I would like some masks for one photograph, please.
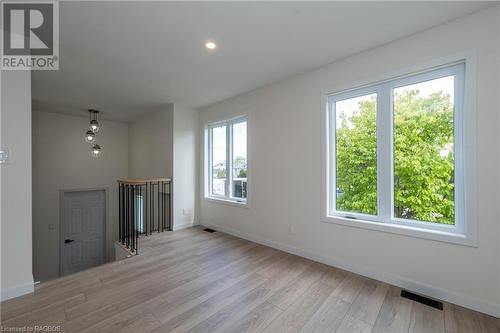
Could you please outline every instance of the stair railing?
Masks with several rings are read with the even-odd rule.
[[[118,180],[119,200],[119,242],[134,254],[138,254],[138,238],[140,234],[149,235],[155,232],[172,231],[172,184],[171,179],[165,178],[158,178],[156,179],[130,180],[131,179]]]

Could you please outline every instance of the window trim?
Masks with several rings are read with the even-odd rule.
[[[374,80],[351,85],[346,89],[323,90],[321,116],[322,122],[322,149],[321,222],[340,224],[347,226],[379,231],[470,246],[477,246],[476,207],[473,164],[475,152],[471,149],[475,142],[475,119],[474,115],[475,95],[475,54],[471,51],[440,59],[421,65],[384,75]],[[394,218],[384,219],[365,214],[340,212],[332,215],[329,209],[335,201],[331,194],[335,173],[330,172],[335,166],[335,153],[331,154],[334,147],[335,135],[330,135],[330,127],[334,132],[335,126],[334,112],[330,112],[332,103],[331,96],[339,96],[339,100],[377,92],[377,107],[380,111],[388,106],[380,104],[387,100],[387,90],[391,95],[394,88],[445,76],[450,69],[456,70],[456,66],[463,66],[463,70],[455,81],[455,108],[454,112],[455,130],[455,179],[460,179],[455,186],[455,194],[460,193],[464,194],[455,197],[456,207],[461,217],[456,217],[455,226],[430,224],[426,222]],[[377,148],[377,186],[380,190],[382,181],[391,186],[386,188],[391,202],[389,214],[392,218],[393,208],[392,188],[393,184],[393,133],[392,128],[393,116],[392,107],[388,107],[392,112],[377,112],[377,146],[384,145],[386,150]],[[387,168],[381,165],[382,155],[390,153],[390,166],[385,178],[380,177],[380,167]],[[389,135],[381,139],[379,135],[383,130],[378,127],[390,123]],[[381,191],[379,191],[378,206],[378,216],[388,213],[380,209]],[[463,98],[461,102],[457,103],[459,97]],[[390,122],[386,121],[388,116],[391,117]],[[331,155],[333,165],[329,164]],[[471,181],[465,182],[470,177]],[[389,96],[391,103],[393,98]],[[451,74],[457,75],[456,71]],[[468,110],[466,115],[464,109]],[[380,97],[385,94],[385,98]]]
[[[225,120],[208,123],[205,127],[205,156],[204,171],[205,182],[204,200],[236,206],[241,207],[248,207],[249,203],[249,164],[248,141],[248,118],[246,115],[242,115]],[[233,125],[246,121],[247,125],[247,198],[243,200],[235,197],[231,197],[231,184],[233,177],[232,172],[233,160],[233,142],[232,137]],[[217,195],[212,193],[212,147],[212,128],[223,126],[224,124],[226,127],[226,184],[225,193],[228,195]]]

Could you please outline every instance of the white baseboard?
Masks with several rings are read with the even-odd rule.
[[[32,282],[6,289],[1,291],[0,297],[0,301],[3,301],[24,295],[35,292],[34,291],[34,284],[35,283]]]
[[[187,222],[189,223],[184,223],[176,225],[174,223],[173,230],[173,231],[177,231],[183,229],[189,228],[195,225],[194,224],[194,223]]]
[[[361,266],[341,261],[292,246],[280,243],[225,227],[210,223],[206,223],[202,221],[201,225],[244,239],[270,247],[332,266],[377,280],[409,290],[424,295],[451,303],[480,312],[499,318],[500,318],[500,310],[499,306],[491,303],[485,302],[476,298],[422,283],[417,281],[383,272],[371,270]]]

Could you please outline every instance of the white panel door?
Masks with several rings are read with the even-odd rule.
[[[63,230],[61,242],[62,256],[62,275],[70,274],[76,272],[105,263],[105,191],[79,191],[77,192],[68,192],[64,193],[63,221]]]

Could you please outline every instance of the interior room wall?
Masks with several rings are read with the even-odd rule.
[[[107,231],[107,260],[114,260],[114,249],[113,244],[118,238],[118,202],[117,179],[128,177],[128,123],[100,120],[101,128],[97,135],[97,143],[103,148],[103,155],[98,158],[93,158],[90,153],[90,145],[84,141],[84,134],[88,127],[88,117],[83,113],[82,117],[46,112],[33,112],[33,228],[34,246],[33,250],[34,262],[33,269],[35,280],[45,281],[59,276],[60,199],[60,190],[67,190],[101,188],[106,188],[108,192]]]
[[[130,123],[129,132],[129,178],[138,179],[165,177],[173,179],[173,221],[174,229],[181,229],[195,224],[197,220],[197,188],[198,128],[199,124],[198,111],[180,104],[168,104],[161,110],[145,114]]]
[[[0,301],[22,295],[33,291],[32,258],[32,213],[31,196],[32,190],[31,159],[31,71],[1,71],[0,76],[1,93],[0,124],[0,148],[9,149],[11,154],[11,159],[9,163],[0,165],[1,198],[0,203],[1,229],[1,266],[1,290]]]
[[[173,174],[173,113],[174,108],[173,104],[166,104],[163,110],[148,113],[141,117],[130,123],[129,132],[129,177],[133,179],[150,178],[171,178]]]
[[[109,204],[107,246],[107,260],[114,260],[113,242],[117,240],[118,202],[116,187],[116,180],[120,178],[139,178],[173,177],[174,228],[178,229],[194,225],[197,219],[197,205],[198,111],[181,105],[168,104],[163,110],[146,114],[129,123],[102,121],[102,129],[98,134],[98,143],[103,147],[103,156],[98,159],[91,158],[89,150],[91,146],[83,141],[83,134],[88,124],[88,118],[44,112],[33,112],[33,158],[34,260],[33,270],[36,280],[44,281],[59,276],[59,261],[52,258],[59,258],[59,191],[63,189],[94,188],[108,187]]]
[[[174,214],[174,230],[185,228],[197,223],[198,217],[197,208],[198,195],[197,197],[198,181],[198,167],[199,119],[199,114],[197,110],[178,104],[174,104],[173,147],[173,188],[174,194],[173,198]]]
[[[200,110],[200,125],[244,114],[249,115],[248,128],[250,175],[249,208],[235,207],[200,199],[200,222],[218,229],[389,282],[427,293],[480,311],[499,316],[500,291],[499,234],[499,149],[499,116],[499,10],[497,6],[339,61]],[[321,126],[322,92],[326,89],[333,91],[395,71],[464,52],[475,52],[477,63],[477,105],[474,111],[477,122],[476,159],[471,162],[477,171],[477,198],[478,248],[320,222],[321,160]],[[200,163],[200,176],[205,167]]]

